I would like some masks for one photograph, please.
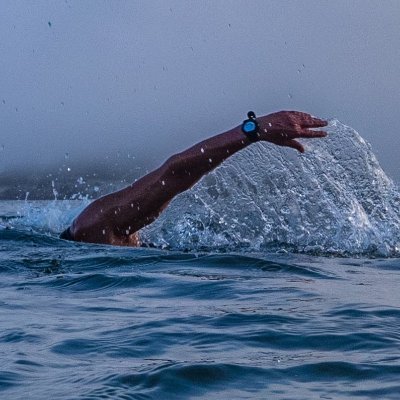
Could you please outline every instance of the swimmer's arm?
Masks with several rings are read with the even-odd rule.
[[[251,144],[239,126],[228,131],[205,140],[180,153],[173,155],[159,168],[138,180],[123,190],[107,195],[91,203],[74,221],[71,228],[75,240],[102,243],[111,243],[113,236],[120,237],[128,236],[154,221],[173,198],[178,194],[192,187],[199,179],[222,163],[227,158]],[[304,147],[294,139],[301,138],[322,137],[327,134],[323,131],[316,131],[308,129],[326,126],[326,121],[321,120],[304,113],[284,111],[257,118],[260,128],[260,140],[267,141],[282,146],[289,146],[303,153]]]
[[[91,203],[74,221],[71,227],[71,232],[75,240],[80,241],[99,243],[112,243],[112,238],[128,236],[154,221],[173,198],[177,195],[193,186],[199,179],[222,163],[226,158],[247,146],[251,143],[241,131],[240,126],[231,130],[203,141],[180,153],[173,155],[160,167],[122,190],[104,196]]]
[[[224,160],[252,143],[241,130],[241,125],[226,132],[205,140],[180,153],[171,157],[160,169],[161,176],[157,182],[157,188],[160,192],[158,196],[163,203],[168,202],[176,195],[190,188],[203,176],[221,164]],[[295,138],[314,138],[327,136],[325,131],[310,130],[310,128],[319,128],[327,125],[326,121],[318,119],[304,113],[292,111],[292,112],[284,111],[257,118],[260,128],[260,141],[267,141],[277,145],[291,147],[303,153],[305,148]]]

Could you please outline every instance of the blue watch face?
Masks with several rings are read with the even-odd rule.
[[[256,129],[256,123],[252,121],[246,121],[243,125],[243,130],[244,132],[249,133],[254,132]]]

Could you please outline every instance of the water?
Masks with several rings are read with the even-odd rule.
[[[385,176],[367,144],[351,129],[332,120],[330,137],[318,147],[311,143],[306,157],[298,157],[281,149],[257,145],[240,154],[176,200],[157,222],[142,232],[143,237],[161,248],[124,248],[67,242],[58,239],[57,235],[88,202],[82,201],[0,202],[0,398],[11,399],[225,399],[398,399],[400,391],[400,284],[398,192],[394,184]]]
[[[155,224],[144,230],[144,236],[151,242],[174,249],[222,250],[265,251],[285,248],[292,251],[336,255],[364,255],[391,256],[400,254],[400,195],[397,187],[384,173],[370,147],[355,130],[335,120],[330,120],[328,138],[306,141],[307,152],[302,156],[290,149],[285,149],[265,143],[258,143],[234,155],[191,190],[178,197]]]

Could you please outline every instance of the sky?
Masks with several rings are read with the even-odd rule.
[[[196,142],[239,125],[250,109],[261,115],[284,109],[305,111],[323,118],[336,118],[356,129],[372,146],[386,172],[399,183],[400,177],[398,118],[400,101],[400,1],[328,1],[320,0],[286,1],[184,0],[136,1],[67,0],[37,1],[0,0],[0,175],[20,169],[28,174],[42,168],[57,168],[68,161],[71,165],[97,162],[106,168],[109,160],[118,156],[130,165],[144,165],[148,168],[156,167],[172,154],[182,150]]]

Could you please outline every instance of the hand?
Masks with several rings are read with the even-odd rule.
[[[260,129],[260,139],[266,141],[273,143],[277,145],[291,147],[303,153],[304,149],[303,145],[294,139],[301,138],[313,138],[324,137],[328,134],[324,131],[318,130],[312,130],[309,128],[319,128],[327,125],[327,121],[326,121],[313,117],[309,114],[296,111],[281,111],[258,118],[257,119]]]

